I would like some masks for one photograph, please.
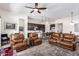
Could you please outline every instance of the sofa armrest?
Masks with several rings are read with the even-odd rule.
[[[33,42],[42,42],[42,39],[38,39]]]
[[[76,44],[76,41],[72,41],[73,44]]]
[[[25,39],[22,41],[27,43],[27,39]]]
[[[27,43],[25,44],[29,45],[29,40],[28,39],[24,39],[23,42],[23,43]]]
[[[17,43],[23,42],[23,39],[19,39],[21,40],[11,40],[10,44],[13,45],[15,45]]]
[[[15,41],[14,43],[13,40],[10,40],[10,44],[11,46],[15,45]]]
[[[53,39],[51,35],[50,34],[49,39]]]

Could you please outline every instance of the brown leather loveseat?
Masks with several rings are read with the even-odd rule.
[[[75,50],[76,49],[76,45],[75,42],[76,38],[74,34],[66,33],[52,33],[50,38],[49,41],[50,44],[54,44],[61,47],[71,50]]]

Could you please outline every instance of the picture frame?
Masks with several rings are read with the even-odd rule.
[[[6,29],[16,29],[16,24],[14,23],[6,23],[5,28]]]

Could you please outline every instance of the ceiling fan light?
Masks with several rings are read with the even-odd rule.
[[[34,9],[34,11],[39,11],[36,9]]]

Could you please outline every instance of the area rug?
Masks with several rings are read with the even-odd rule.
[[[62,48],[54,45],[50,45],[47,40],[44,40],[42,44],[40,45],[31,47],[25,50],[18,53],[17,52],[17,56],[79,56],[79,44],[77,47],[76,51],[72,51],[65,49]]]

